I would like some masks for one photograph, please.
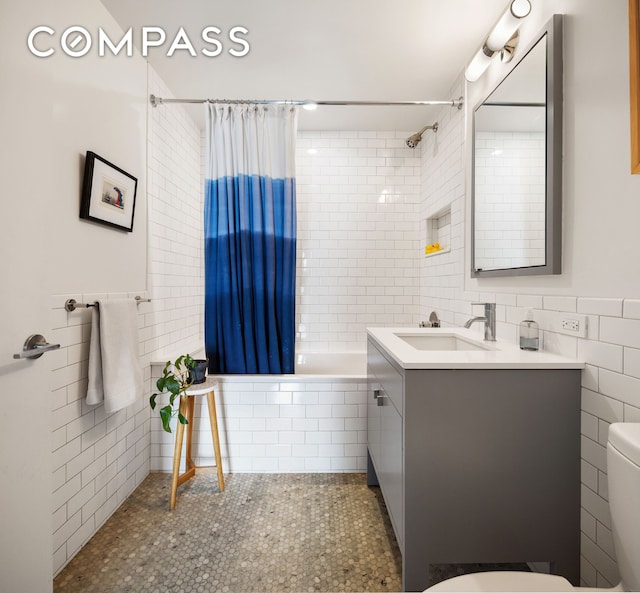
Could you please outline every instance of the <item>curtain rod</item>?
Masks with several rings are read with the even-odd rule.
[[[302,106],[309,105],[348,106],[416,106],[439,105],[447,105],[461,109],[463,105],[463,96],[456,100],[432,101],[328,101],[302,100],[251,100],[235,99],[231,100],[223,99],[180,99],[160,98],[151,93],[150,98],[150,102],[153,107],[166,103],[189,103],[193,104],[202,103],[221,103],[244,104],[279,105],[298,105]]]

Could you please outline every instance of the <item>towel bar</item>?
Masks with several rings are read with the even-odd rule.
[[[65,307],[66,311],[71,312],[75,311],[76,308],[87,308],[96,306],[97,304],[96,302],[92,303],[83,303],[79,302],[74,299],[68,299],[65,303]],[[151,299],[138,296],[136,296],[135,300],[137,304],[144,302],[151,302]]]

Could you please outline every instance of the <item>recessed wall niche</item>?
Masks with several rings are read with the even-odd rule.
[[[426,231],[425,252],[425,257],[431,257],[451,251],[451,203],[429,216],[425,220]],[[435,250],[430,250],[428,248],[437,244],[439,245],[439,249]]]

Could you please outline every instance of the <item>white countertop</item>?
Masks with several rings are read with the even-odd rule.
[[[420,328],[397,327],[393,328],[368,328],[367,331],[370,338],[385,351],[404,369],[583,369],[586,362],[541,351],[522,351],[517,345],[499,340],[495,342],[486,342],[478,338],[470,330],[462,328]],[[476,346],[490,348],[486,350],[421,350],[413,347],[396,334],[407,336],[422,336],[429,335],[454,336]]]

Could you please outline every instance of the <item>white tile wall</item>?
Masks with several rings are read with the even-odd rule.
[[[51,313],[52,339],[63,346],[53,353],[52,387],[53,515],[53,547],[54,573],[58,572],[93,535],[106,520],[149,473],[149,432],[148,389],[136,404],[110,415],[105,413],[103,405],[89,406],[85,403],[90,333],[91,309],[79,309],[70,313],[64,310],[64,304],[68,297],[83,302],[91,302],[99,298],[133,298],[137,295],[145,296],[144,291],[126,294],[90,294],[56,295],[52,297]],[[142,333],[151,304],[141,303],[138,307],[139,327]],[[143,356],[142,361],[147,386],[151,367]],[[144,343],[141,339],[140,348],[142,354]]]
[[[216,406],[224,472],[361,472],[366,470],[366,395],[367,384],[365,380],[329,378],[303,380],[299,379],[242,377],[222,377],[216,392]],[[198,397],[196,401],[193,443],[195,465],[213,465],[213,448],[206,399]],[[172,469],[175,435],[164,432],[159,418],[154,414],[151,424],[151,470],[168,472]],[[154,380],[162,374],[160,365],[153,365]],[[184,468],[184,451],[183,447],[182,471]]]
[[[149,291],[153,298],[151,311],[145,324],[153,329],[145,333],[144,353],[167,350],[181,352],[201,347],[203,341],[204,271],[203,188],[201,164],[201,132],[185,110],[177,104],[148,109],[148,175]],[[165,98],[173,95],[152,68],[149,68],[149,92]]]
[[[544,348],[561,354],[582,357],[587,363],[582,380],[582,499],[581,579],[584,585],[592,587],[609,587],[617,583],[619,578],[611,542],[605,448],[609,423],[616,421],[640,421],[640,301],[636,299],[612,298],[593,298],[588,295],[575,297],[548,295],[466,292],[464,287],[465,267],[463,226],[465,214],[462,115],[446,108],[440,115],[441,125],[438,135],[440,146],[435,150],[430,139],[424,144],[422,157],[423,181],[421,212],[431,211],[450,201],[460,229],[450,253],[424,260],[421,268],[420,289],[421,317],[426,318],[431,310],[436,310],[446,325],[462,325],[471,314],[471,301],[496,300],[498,317],[497,332],[499,337],[515,342],[517,338],[517,325],[528,307],[545,328],[542,335]],[[588,337],[584,339],[553,333],[548,322],[558,310],[588,315]]]
[[[298,227],[296,339],[298,351],[364,351],[366,347],[366,326],[413,324],[417,322],[418,302],[419,221],[417,216],[420,196],[420,151],[407,148],[404,141],[411,132],[317,132],[301,131],[298,135],[296,158]]]
[[[64,346],[50,355],[55,361],[51,379],[53,422],[52,428],[53,474],[53,554],[54,574],[59,572],[150,471],[150,412],[148,405],[151,354],[164,349],[189,350],[201,346],[203,329],[202,314],[203,293],[202,238],[202,193],[200,153],[200,132],[182,107],[173,105],[149,110],[147,200],[149,218],[148,289],[126,294],[79,294],[53,296],[51,310],[52,336]],[[90,302],[98,298],[133,297],[137,294],[152,297],[152,302],[138,305],[141,365],[144,371],[145,391],[143,398],[135,405],[111,415],[106,415],[103,406],[88,406],[83,402],[86,395],[90,310],[66,312],[63,307],[67,298]],[[149,69],[149,91],[160,96],[172,96],[154,71]]]

